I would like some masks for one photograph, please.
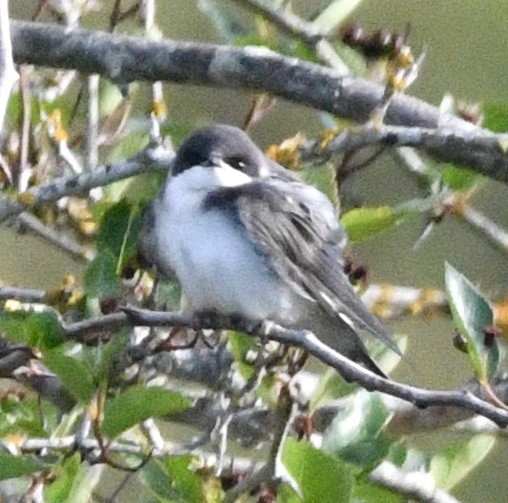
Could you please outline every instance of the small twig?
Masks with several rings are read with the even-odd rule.
[[[504,149],[503,144],[508,138],[508,134],[499,134],[479,133],[477,129],[435,128],[411,127],[382,124],[377,127],[371,126],[349,129],[340,133],[323,148],[319,140],[306,142],[301,147],[302,159],[318,157],[325,161],[331,156],[339,153],[358,150],[372,145],[383,145],[389,147],[417,147],[431,153],[439,151],[446,152],[446,157],[441,158],[459,164],[468,165],[467,157],[474,152],[476,156],[482,153],[496,157],[508,159],[508,155]],[[494,169],[494,164],[490,167]]]
[[[227,449],[228,431],[229,425],[233,417],[232,402],[230,398],[226,397],[224,392],[220,392],[216,396],[220,409],[218,412],[216,420],[216,424],[211,433],[210,437],[216,448],[215,448],[217,459],[215,470],[215,475],[219,476],[223,469]]]
[[[26,438],[15,444],[0,439],[0,446],[10,452],[39,452],[44,449],[49,452],[65,452],[73,448],[76,442],[74,434],[62,437],[42,438]],[[146,455],[144,448],[136,444],[125,441],[120,442],[111,442],[108,446],[108,452],[143,457]],[[261,464],[253,462],[250,458],[235,457],[225,459],[225,465],[235,473],[244,473],[254,468],[258,468]],[[180,445],[176,444],[172,444],[169,448],[159,449],[152,450],[152,458],[161,459],[181,455]],[[86,438],[81,445],[83,451],[93,451],[98,454],[100,450],[100,445],[98,440],[93,438]],[[207,465],[213,465],[216,461],[216,457],[214,453],[195,451],[194,454],[201,457],[205,460]]]
[[[127,473],[123,479],[118,485],[113,492],[105,501],[107,503],[113,503],[117,500],[116,499],[120,493],[126,486],[127,484],[134,475],[134,473],[130,472],[131,473]]]
[[[94,257],[94,252],[86,249],[70,237],[62,235],[55,230],[49,227],[44,224],[32,214],[25,212],[17,217],[21,224],[37,235],[60,248],[75,258],[87,261],[91,261]]]
[[[15,177],[18,190],[26,190],[25,186],[21,185],[21,182],[26,183],[27,178],[22,175],[28,167],[28,161],[30,134],[31,118],[31,101],[32,97],[29,85],[27,79],[27,70],[25,66],[20,69],[20,79],[19,86],[22,108],[21,121],[22,119],[20,144],[19,153],[19,167]]]
[[[347,75],[350,73],[349,69],[336,52],[333,47],[327,39],[328,34],[318,29],[310,22],[306,21],[283,8],[275,6],[263,0],[236,0],[241,4],[272,22],[287,35],[297,38],[314,50],[320,61],[324,64],[333,68],[342,75]]]
[[[469,434],[485,434],[494,435],[502,437],[508,437],[508,430],[499,428],[496,424],[489,420],[483,417],[479,416],[472,417],[473,418],[459,422],[453,426],[453,430],[457,432]]]
[[[74,175],[78,175],[83,172],[83,168],[80,162],[74,153],[70,149],[66,138],[56,142],[58,151],[58,155],[65,161]]]
[[[481,212],[469,204],[461,204],[455,205],[452,200],[450,207],[454,209],[453,213],[455,216],[468,224],[483,237],[487,238],[492,244],[504,252],[508,251],[508,232],[503,228]],[[425,184],[429,184],[429,171],[425,162],[417,152],[413,148],[407,147],[400,147],[397,152],[407,168]],[[454,198],[453,193],[450,197]]]
[[[142,422],[142,428],[147,435],[150,441],[152,449],[160,449],[160,450],[164,449],[165,443],[163,438],[153,419],[150,418]]]
[[[470,205],[466,205],[462,212],[454,212],[456,216],[460,217],[494,245],[506,253],[508,250],[508,231],[504,229],[478,210]]]
[[[132,157],[99,167],[92,172],[85,172],[72,177],[60,177],[41,185],[32,188],[20,195],[19,200],[13,200],[5,198],[0,199],[0,222],[11,216],[18,214],[26,210],[26,206],[32,207],[41,203],[55,201],[63,197],[73,195],[85,195],[93,188],[106,185],[119,180],[150,171],[167,171],[174,157],[173,150],[159,144],[152,144]],[[24,205],[20,200],[25,201]]]
[[[152,121],[152,125],[150,133],[150,137],[152,141],[156,140],[160,138],[160,127],[166,116],[166,110],[164,102],[163,87],[161,80],[152,84],[152,111],[151,115]],[[154,24],[155,20],[155,12],[156,8],[155,4],[155,0],[141,0],[139,3],[139,15],[141,20],[144,24],[145,33],[148,38],[161,40],[162,35],[157,32],[157,36],[155,36]]]
[[[390,489],[395,492],[413,500],[424,503],[459,503],[459,501],[443,490],[436,487],[433,479],[431,475],[420,472],[406,472],[388,461],[384,461],[374,470],[370,473],[370,479],[373,483],[381,485]]]
[[[85,166],[88,171],[91,171],[95,169],[98,163],[98,145],[99,123],[99,87],[100,77],[98,74],[94,74],[87,77],[87,125],[86,148],[86,159]]]
[[[245,480],[234,487],[225,494],[224,503],[234,503],[241,495],[251,491],[263,483],[267,483],[278,484],[283,481],[289,484],[298,495],[300,489],[284,467],[281,459],[283,446],[294,420],[297,410],[297,406],[292,400],[287,386],[283,386],[278,402],[274,434],[267,463]]]
[[[13,299],[17,300],[21,302],[32,303],[46,303],[46,291],[42,290],[21,288],[16,287],[4,286],[0,286],[0,301],[4,300]]]

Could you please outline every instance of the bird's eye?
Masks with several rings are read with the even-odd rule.
[[[240,171],[244,171],[247,165],[244,159],[240,157],[230,157],[223,160],[231,167]]]

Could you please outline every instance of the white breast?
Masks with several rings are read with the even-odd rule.
[[[189,302],[194,310],[207,310],[214,309],[224,314],[237,313],[252,319],[272,319],[289,321],[292,317],[292,303],[294,295],[267,267],[262,256],[257,253],[241,225],[219,210],[203,211],[202,202],[209,190],[225,186],[235,186],[250,182],[250,177],[234,169],[225,167],[215,168],[196,166],[173,178],[167,185],[164,202],[164,214],[158,216],[157,232],[160,262],[175,273]]]

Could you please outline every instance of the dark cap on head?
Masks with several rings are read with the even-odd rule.
[[[269,162],[263,153],[245,132],[233,126],[222,124],[214,124],[195,131],[185,140],[178,151],[173,168],[173,177],[195,165],[210,166],[217,166],[223,162],[253,177],[259,176],[262,168],[266,167]]]

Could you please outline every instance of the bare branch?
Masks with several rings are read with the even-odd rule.
[[[19,196],[18,200],[0,199],[0,222],[9,217],[20,213],[29,207],[45,202],[55,201],[65,196],[74,195],[85,195],[94,187],[103,186],[118,180],[150,171],[167,171],[172,161],[174,154],[173,150],[162,145],[156,144],[147,147],[132,157],[99,167],[91,172],[87,171],[72,177],[60,177],[41,185],[32,188]]]
[[[34,303],[46,303],[46,292],[43,290],[30,289],[14,287],[0,285],[0,301],[4,300],[13,299],[17,300],[21,302]]]
[[[31,213],[25,212],[18,217],[20,223],[34,233],[40,236],[49,242],[60,248],[75,258],[87,261],[91,261],[94,257],[94,252],[83,247],[76,241],[70,237],[59,233],[54,229],[46,225]]]
[[[335,51],[333,47],[327,39],[328,34],[323,32],[318,29],[311,23],[306,21],[283,8],[277,7],[263,0],[236,0],[241,4],[272,22],[287,35],[298,38],[316,52],[317,56],[322,63],[333,68],[342,75],[348,75],[350,72],[348,67],[341,59]]]
[[[470,205],[467,205],[462,212],[455,212],[454,214],[460,217],[494,245],[503,251],[508,252],[508,231],[504,229],[478,210]]]
[[[366,122],[373,111],[382,103],[385,90],[383,86],[358,78],[343,75],[329,68],[285,56],[261,47],[233,47],[168,40],[157,42],[78,29],[69,31],[59,26],[12,21],[14,55],[16,62],[63,68],[73,68],[85,73],[99,73],[117,82],[125,83],[135,80],[156,81],[160,80],[225,88],[236,88],[263,91],[358,122]],[[394,146],[411,145],[420,147],[440,160],[461,164],[500,181],[508,182],[508,156],[499,137],[458,118],[450,116],[446,118],[446,128],[441,132],[442,118],[439,109],[417,99],[400,93],[393,98],[385,118],[387,124],[405,126],[417,129],[393,128],[371,133],[370,141]]]
[[[432,475],[419,472],[406,472],[388,461],[384,461],[375,469],[370,473],[370,481],[388,488],[413,500],[424,503],[459,503],[459,501],[443,490],[436,487]]]
[[[313,158],[319,156],[325,159],[334,154],[358,150],[367,146],[380,145],[391,147],[417,147],[443,161],[452,162],[460,165],[474,167],[478,172],[504,182],[508,182],[508,156],[504,144],[508,139],[508,135],[495,135],[487,131],[476,128],[458,128],[455,121],[445,127],[430,128],[424,127],[408,127],[392,125],[381,125],[374,127],[369,124],[365,127],[355,128],[342,132],[323,149],[318,141],[310,141],[302,146],[302,159]],[[477,164],[473,166],[471,162],[474,157]]]
[[[75,339],[82,340],[91,334],[127,325],[158,326],[177,326],[198,329],[231,329],[273,340],[285,344],[295,345],[303,348],[326,364],[334,368],[347,380],[356,382],[369,391],[377,391],[400,398],[413,404],[420,408],[430,406],[445,405],[465,408],[490,419],[500,426],[508,426],[508,411],[502,410],[475,396],[470,392],[462,389],[441,391],[418,388],[382,378],[374,374],[331,349],[320,341],[312,333],[304,331],[292,331],[271,323],[261,324],[235,318],[218,316],[213,325],[209,320],[201,320],[198,316],[171,312],[160,312],[126,308],[124,313],[117,313],[75,323],[64,328],[67,336]]]

